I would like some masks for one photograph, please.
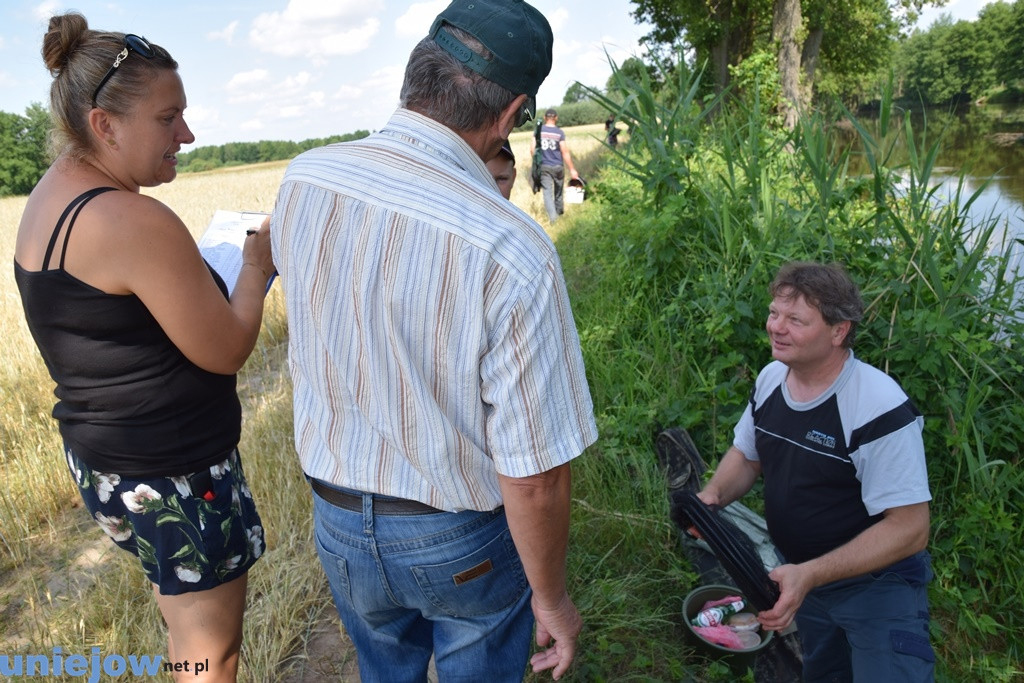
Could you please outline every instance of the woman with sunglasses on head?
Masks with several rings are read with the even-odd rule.
[[[243,474],[237,450],[242,415],[234,377],[254,347],[261,322],[265,290],[272,273],[268,221],[246,241],[241,272],[230,299],[223,281],[204,261],[189,230],[169,208],[139,190],[175,179],[178,150],[195,139],[182,116],[187,103],[176,63],[164,49],[138,36],[90,30],[83,15],[69,13],[52,17],[43,41],[42,56],[54,79],[51,89],[54,162],[29,197],[17,236],[14,268],[29,327],[57,388],[54,415],[59,424],[68,466],[91,515],[116,544],[138,556],[168,627],[168,662],[209,662],[209,672],[182,672],[191,681],[233,681],[237,673],[248,570],[264,550],[262,525]]]

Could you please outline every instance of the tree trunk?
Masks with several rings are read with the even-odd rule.
[[[730,78],[729,73],[730,56],[728,35],[723,35],[719,42],[712,47],[711,52],[712,67],[716,90],[716,94],[720,94],[728,86]]]
[[[821,26],[810,29],[804,44],[801,58],[803,71],[803,81],[801,89],[801,99],[800,103],[802,111],[807,111],[813,99],[815,76],[824,30]]]
[[[801,6],[800,0],[776,0],[773,18],[772,37],[778,47],[778,61],[783,98],[782,109],[785,127],[791,130],[795,127],[801,105],[800,80],[800,62],[801,56],[797,38],[802,25]]]

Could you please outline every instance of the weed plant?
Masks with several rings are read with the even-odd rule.
[[[651,434],[664,425],[684,425],[712,464],[727,447],[757,371],[771,359],[763,328],[771,279],[782,262],[794,259],[842,262],[861,286],[868,310],[854,352],[895,377],[926,416],[925,437],[933,499],[931,549],[936,577],[930,592],[939,680],[1009,680],[1019,675],[1024,646],[1022,493],[1020,434],[1024,427],[1022,323],[1016,307],[1024,282],[1009,266],[1011,245],[994,240],[996,220],[972,223],[967,210],[977,194],[938,201],[933,173],[940,135],[917,147],[909,118],[891,107],[891,93],[884,97],[880,135],[873,135],[851,116],[871,172],[860,177],[848,174],[851,150],[833,142],[832,121],[810,115],[793,131],[782,130],[760,101],[757,87],[726,101],[708,125],[697,125],[705,110],[686,99],[696,84],[677,88],[685,108],[659,101],[648,84],[622,81],[622,89],[634,91],[613,111],[631,130],[631,144],[619,150],[625,162],[602,173],[588,217],[560,236],[558,245],[569,284],[602,438],[574,469],[586,508],[629,514],[615,525],[644,518],[652,531],[665,516],[665,497],[652,450]],[[674,534],[651,533],[643,539],[616,525],[617,538],[590,532],[593,515],[579,512],[573,559],[602,557],[598,550],[615,548],[620,571],[664,577],[655,595],[639,583],[629,599],[628,615],[659,614],[666,628],[657,633],[649,619],[635,617],[631,624],[591,624],[576,680],[680,680],[680,669],[700,680],[718,680],[719,670],[698,663],[683,646],[677,604],[693,586],[684,565],[659,574],[651,560],[667,553]],[[686,149],[648,143],[651,131],[669,124],[688,132]],[[571,587],[575,596],[605,596],[609,584],[577,569],[589,582]],[[894,139],[911,150],[906,158],[896,158]],[[690,120],[665,118],[663,112],[680,112]],[[759,504],[756,490],[744,502]],[[643,178],[640,169],[660,169]]]

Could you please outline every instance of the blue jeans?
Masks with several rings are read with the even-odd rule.
[[[825,585],[810,592],[797,612],[796,620],[803,653],[803,681],[811,682],[846,683],[853,681],[868,683],[887,681],[914,682],[933,681],[934,653],[928,639],[929,617],[927,598],[927,583],[932,577],[928,552],[921,552],[878,572]]]
[[[531,593],[503,511],[396,515],[374,514],[371,495],[343,489],[363,496],[363,512],[355,512],[336,507],[313,493],[315,542],[341,619],[357,650],[361,683],[424,682],[432,653],[439,681],[495,682],[523,680],[529,654],[534,620],[530,604]]]

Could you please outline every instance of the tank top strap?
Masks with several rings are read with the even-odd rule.
[[[59,268],[63,271],[68,240],[72,228],[79,213],[86,203],[100,194],[117,189],[113,187],[100,187],[88,190],[71,201],[60,216],[49,241],[42,264],[42,270],[48,270],[51,257],[57,241],[60,230],[69,214],[74,211],[65,233],[61,253]]]

